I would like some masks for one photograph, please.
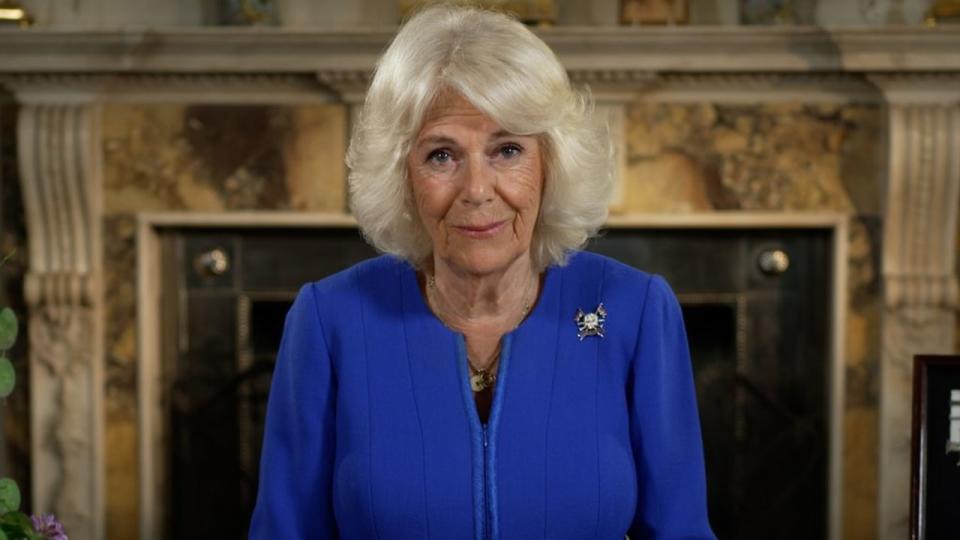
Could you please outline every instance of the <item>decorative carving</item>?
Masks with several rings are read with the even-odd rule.
[[[324,70],[316,73],[316,77],[323,85],[339,95],[343,101],[352,104],[358,104],[362,102],[372,76],[372,71],[368,70]]]
[[[628,84],[635,89],[641,89],[648,84],[654,83],[658,80],[659,76],[656,72],[643,70],[619,69],[621,70],[609,69],[600,70],[594,69],[584,69],[580,70],[569,70],[569,76],[572,82],[577,83],[615,83]]]
[[[154,73],[58,73],[0,73],[0,84],[31,100],[51,100],[52,104],[62,102],[62,94],[65,87],[75,92],[81,90],[88,95],[113,102],[146,102],[235,103],[300,103],[312,101],[333,102],[336,98],[309,73],[186,73],[176,72]]]
[[[903,86],[916,95],[917,81],[924,81],[928,92],[942,92],[960,86],[960,74],[947,72],[922,72],[906,74],[871,74],[868,79],[862,74],[848,71],[826,72],[797,72],[773,70],[720,72],[674,72],[621,67],[617,68],[575,68],[568,71],[572,83],[590,85],[597,97],[620,102],[629,102],[639,96],[657,101],[712,102],[804,101],[815,102],[826,98],[832,101],[875,101],[881,97],[874,84],[881,84],[893,93]],[[311,73],[281,72],[219,72],[189,73],[170,71],[154,73],[136,72],[104,73],[13,72],[0,75],[0,84],[24,94],[52,94],[65,88],[78,89],[116,101],[143,101],[240,102],[303,101],[317,98],[322,100],[339,99],[352,105],[362,102],[373,71],[366,69],[326,69]]]
[[[30,328],[31,379],[41,377],[34,385],[45,384],[44,395],[36,397],[34,404],[44,401],[43,409],[56,411],[56,415],[48,415],[47,422],[41,427],[35,422],[33,428],[43,429],[36,437],[46,446],[44,454],[56,455],[57,464],[47,462],[43,465],[50,468],[34,475],[51,489],[44,507],[54,512],[67,527],[72,537],[89,537],[89,531],[98,509],[90,504],[90,487],[98,481],[92,477],[98,469],[90,466],[99,457],[94,454],[95,441],[88,432],[92,408],[90,366],[95,362],[93,334],[96,327],[92,308],[65,304],[49,304],[31,309]],[[42,482],[35,481],[39,488]]]
[[[78,100],[78,96],[59,88],[58,94],[19,96],[24,103],[18,121],[18,150],[30,250],[30,263],[24,290],[29,309],[32,455],[33,459],[33,510],[54,513],[60,517],[72,537],[83,540],[102,538],[102,385],[102,301],[100,295],[100,194],[99,109],[93,104],[29,104]]]
[[[883,253],[884,306],[880,401],[880,456],[878,490],[878,529],[881,540],[906,537],[908,533],[910,462],[912,359],[915,354],[949,353],[954,345],[955,313],[958,303],[958,286],[955,274],[955,256],[958,198],[960,194],[960,155],[956,151],[960,136],[960,90],[953,75],[910,77],[894,76],[874,77],[889,99],[889,137],[890,145]]]

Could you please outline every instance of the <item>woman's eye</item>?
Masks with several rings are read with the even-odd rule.
[[[522,149],[519,145],[512,143],[506,144],[500,147],[500,153],[502,156],[510,158],[515,157],[522,153]]]
[[[442,149],[438,149],[433,151],[429,153],[427,157],[427,161],[433,162],[439,164],[443,164],[447,163],[452,160],[451,154],[447,151]]]

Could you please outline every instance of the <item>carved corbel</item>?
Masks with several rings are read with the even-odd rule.
[[[103,365],[101,272],[100,143],[98,106],[76,95],[33,94],[18,91],[20,106],[18,121],[18,157],[26,215],[29,249],[29,268],[24,285],[29,312],[33,510],[56,513],[73,539],[99,539],[103,537]]]
[[[925,74],[873,77],[887,99],[889,147],[882,258],[884,300],[880,381],[880,435],[878,493],[878,533],[881,540],[907,537],[909,517],[912,359],[915,354],[949,353],[953,350],[958,298],[955,258],[958,207],[960,197],[960,76],[947,74]]]

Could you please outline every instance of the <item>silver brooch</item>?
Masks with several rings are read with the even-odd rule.
[[[607,313],[601,302],[594,312],[584,313],[582,309],[578,309],[575,318],[578,330],[578,336],[581,341],[586,337],[596,335],[602,338],[604,337],[604,330],[603,325],[606,319]]]

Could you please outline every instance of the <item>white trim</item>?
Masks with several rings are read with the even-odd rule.
[[[677,214],[655,213],[628,213],[609,217],[605,226],[610,228],[625,227],[704,228],[730,228],[737,229],[767,227],[774,228],[838,228],[841,222],[847,219],[845,214],[822,212],[763,212],[741,211],[717,211]]]
[[[832,369],[830,373],[828,410],[830,411],[829,442],[828,509],[829,539],[836,540],[842,539],[844,468],[845,400],[846,362],[846,333],[848,302],[848,275],[849,217],[838,214],[833,226],[833,277],[831,285],[832,319],[832,330],[830,340]]]
[[[140,215],[138,220],[136,244],[137,256],[137,369],[138,431],[140,540],[153,540],[162,538],[163,522],[164,488],[160,483],[163,477],[161,473],[162,461],[155,450],[163,447],[162,432],[162,405],[157,391],[161,388],[160,329],[161,293],[159,237],[154,223]]]
[[[222,213],[190,212],[173,212],[138,213],[139,222],[155,228],[184,226],[199,227],[253,227],[268,228],[299,227],[322,228],[328,227],[343,228],[357,227],[356,222],[352,215],[339,212],[301,212],[279,211],[241,211]]]

